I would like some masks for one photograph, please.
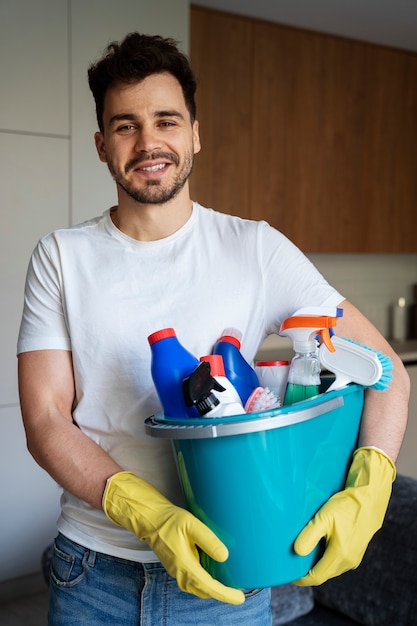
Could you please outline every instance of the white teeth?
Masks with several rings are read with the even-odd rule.
[[[161,164],[141,168],[141,170],[146,171],[151,171],[149,172],[157,171],[164,168],[166,164],[165,163],[161,163]]]

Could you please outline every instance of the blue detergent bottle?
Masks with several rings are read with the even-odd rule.
[[[180,343],[173,328],[167,328],[156,331],[147,337],[152,351],[151,368],[152,378],[165,415],[172,418],[200,417],[195,406],[187,407],[184,399],[182,386],[184,378],[188,377],[199,365],[199,360]]]
[[[241,332],[234,328],[229,328],[224,330],[222,335],[216,342],[213,348],[212,353],[216,355],[221,355],[223,359],[225,374],[237,391],[244,407],[249,397],[256,387],[259,387],[259,380],[255,371],[243,356],[240,350],[241,346]]]

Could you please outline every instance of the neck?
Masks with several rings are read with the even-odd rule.
[[[180,193],[170,201],[161,205],[157,204],[140,204],[132,199],[119,193],[118,198],[119,202],[117,206],[112,209],[110,214],[114,225],[122,232],[132,238],[141,241],[154,241],[168,237],[181,228],[188,220],[192,213],[192,202],[188,193],[184,194]]]

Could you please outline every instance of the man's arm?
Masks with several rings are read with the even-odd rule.
[[[394,367],[392,381],[388,390],[382,391],[370,389],[366,391],[361,430],[358,446],[374,446],[380,448],[395,462],[398,456],[407,423],[410,388],[409,377],[401,360],[381,334],[357,308],[348,301],[344,301],[341,305],[345,311],[343,317],[338,319],[335,331],[337,335],[351,339],[383,353],[391,358]]]
[[[174,505],[150,485],[132,473],[124,471],[93,441],[73,423],[71,412],[74,398],[74,381],[71,352],[47,350],[22,353],[19,357],[19,383],[21,406],[29,450],[37,462],[64,488],[81,499],[100,509],[104,506],[104,511],[110,520],[137,535],[141,540],[146,541],[170,574],[176,578],[179,586],[183,590],[203,598],[212,598],[233,604],[241,604],[245,598],[242,591],[228,587],[214,579],[203,568],[200,562],[197,546],[216,560],[223,561],[229,556],[227,549],[211,530],[189,512]]]
[[[307,555],[321,540],[325,539],[324,554],[308,573],[295,583],[302,586],[319,585],[327,580],[359,565],[371,539],[382,525],[391,493],[392,483],[395,478],[395,461],[399,452],[407,421],[409,393],[409,378],[401,361],[377,330],[354,306],[345,301],[341,304],[344,310],[344,316],[337,325],[337,334],[354,340],[389,356],[392,360],[394,368],[392,382],[388,390],[382,391],[368,389],[366,393],[358,447],[354,452],[343,490],[333,495],[320,509],[298,536],[294,544],[295,551],[300,555]]]
[[[81,431],[73,422],[71,411],[75,395],[71,352],[58,350],[42,350],[19,354],[18,366],[19,390],[22,414],[26,433],[28,449],[38,464],[46,470],[58,484],[73,494],[97,508],[102,508],[102,498],[107,479],[122,469],[105,451]]]

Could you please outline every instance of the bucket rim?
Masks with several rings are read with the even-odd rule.
[[[252,433],[280,428],[309,420],[344,406],[344,396],[349,393],[357,392],[361,390],[363,395],[363,387],[351,383],[344,388],[319,395],[304,401],[270,410],[255,413],[219,418],[190,418],[182,420],[166,417],[163,412],[156,413],[145,420],[145,433],[154,437],[170,439],[201,439]]]

